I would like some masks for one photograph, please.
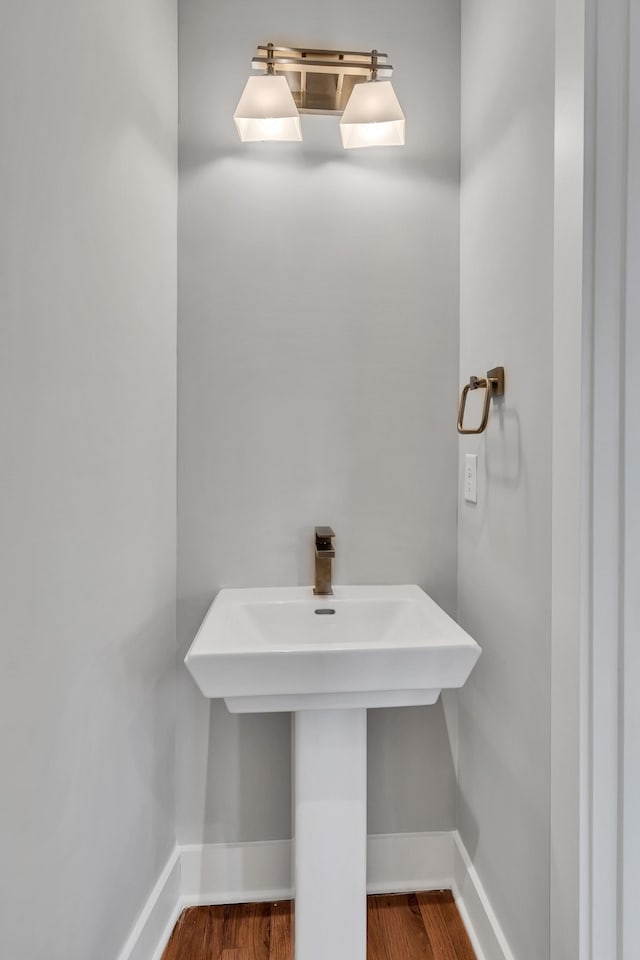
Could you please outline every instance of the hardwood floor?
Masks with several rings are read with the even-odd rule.
[[[187,908],[180,916],[161,960],[293,960],[292,937],[292,901],[272,904],[246,904]],[[368,898],[368,935],[367,960],[477,960],[450,890],[406,895],[372,896]]]

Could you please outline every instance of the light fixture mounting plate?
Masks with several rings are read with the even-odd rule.
[[[376,51],[358,51],[324,50],[312,48],[265,45],[258,46],[258,55],[252,58],[252,67],[256,70],[267,71],[270,67],[274,73],[285,75],[300,114],[342,115],[355,84],[370,79],[374,70],[379,78],[389,78],[394,68],[387,62],[387,55]]]

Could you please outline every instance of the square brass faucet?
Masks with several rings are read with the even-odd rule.
[[[332,581],[332,559],[336,557],[332,541],[336,535],[330,526],[317,526],[315,530],[315,581],[314,594],[318,596],[333,596]]]

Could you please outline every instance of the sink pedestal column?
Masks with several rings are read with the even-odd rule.
[[[366,960],[367,907],[366,902],[367,794],[366,756],[367,746],[366,709],[339,709],[295,712],[294,731],[295,876],[295,960]]]

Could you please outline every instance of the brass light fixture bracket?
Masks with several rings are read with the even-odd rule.
[[[252,58],[252,69],[285,75],[300,114],[341,115],[356,83],[391,76],[393,67],[386,62],[388,56],[375,50],[365,52],[359,51],[322,50],[310,48],[278,46],[271,43],[258,46],[258,55]]]
[[[489,418],[491,399],[505,396],[505,374],[504,367],[496,367],[487,372],[486,378],[471,377],[469,382],[463,389],[459,404],[457,429],[460,434],[466,435],[481,434],[486,430]],[[464,420],[466,403],[469,392],[484,388],[485,393],[481,423],[478,428],[468,429],[464,427]]]

